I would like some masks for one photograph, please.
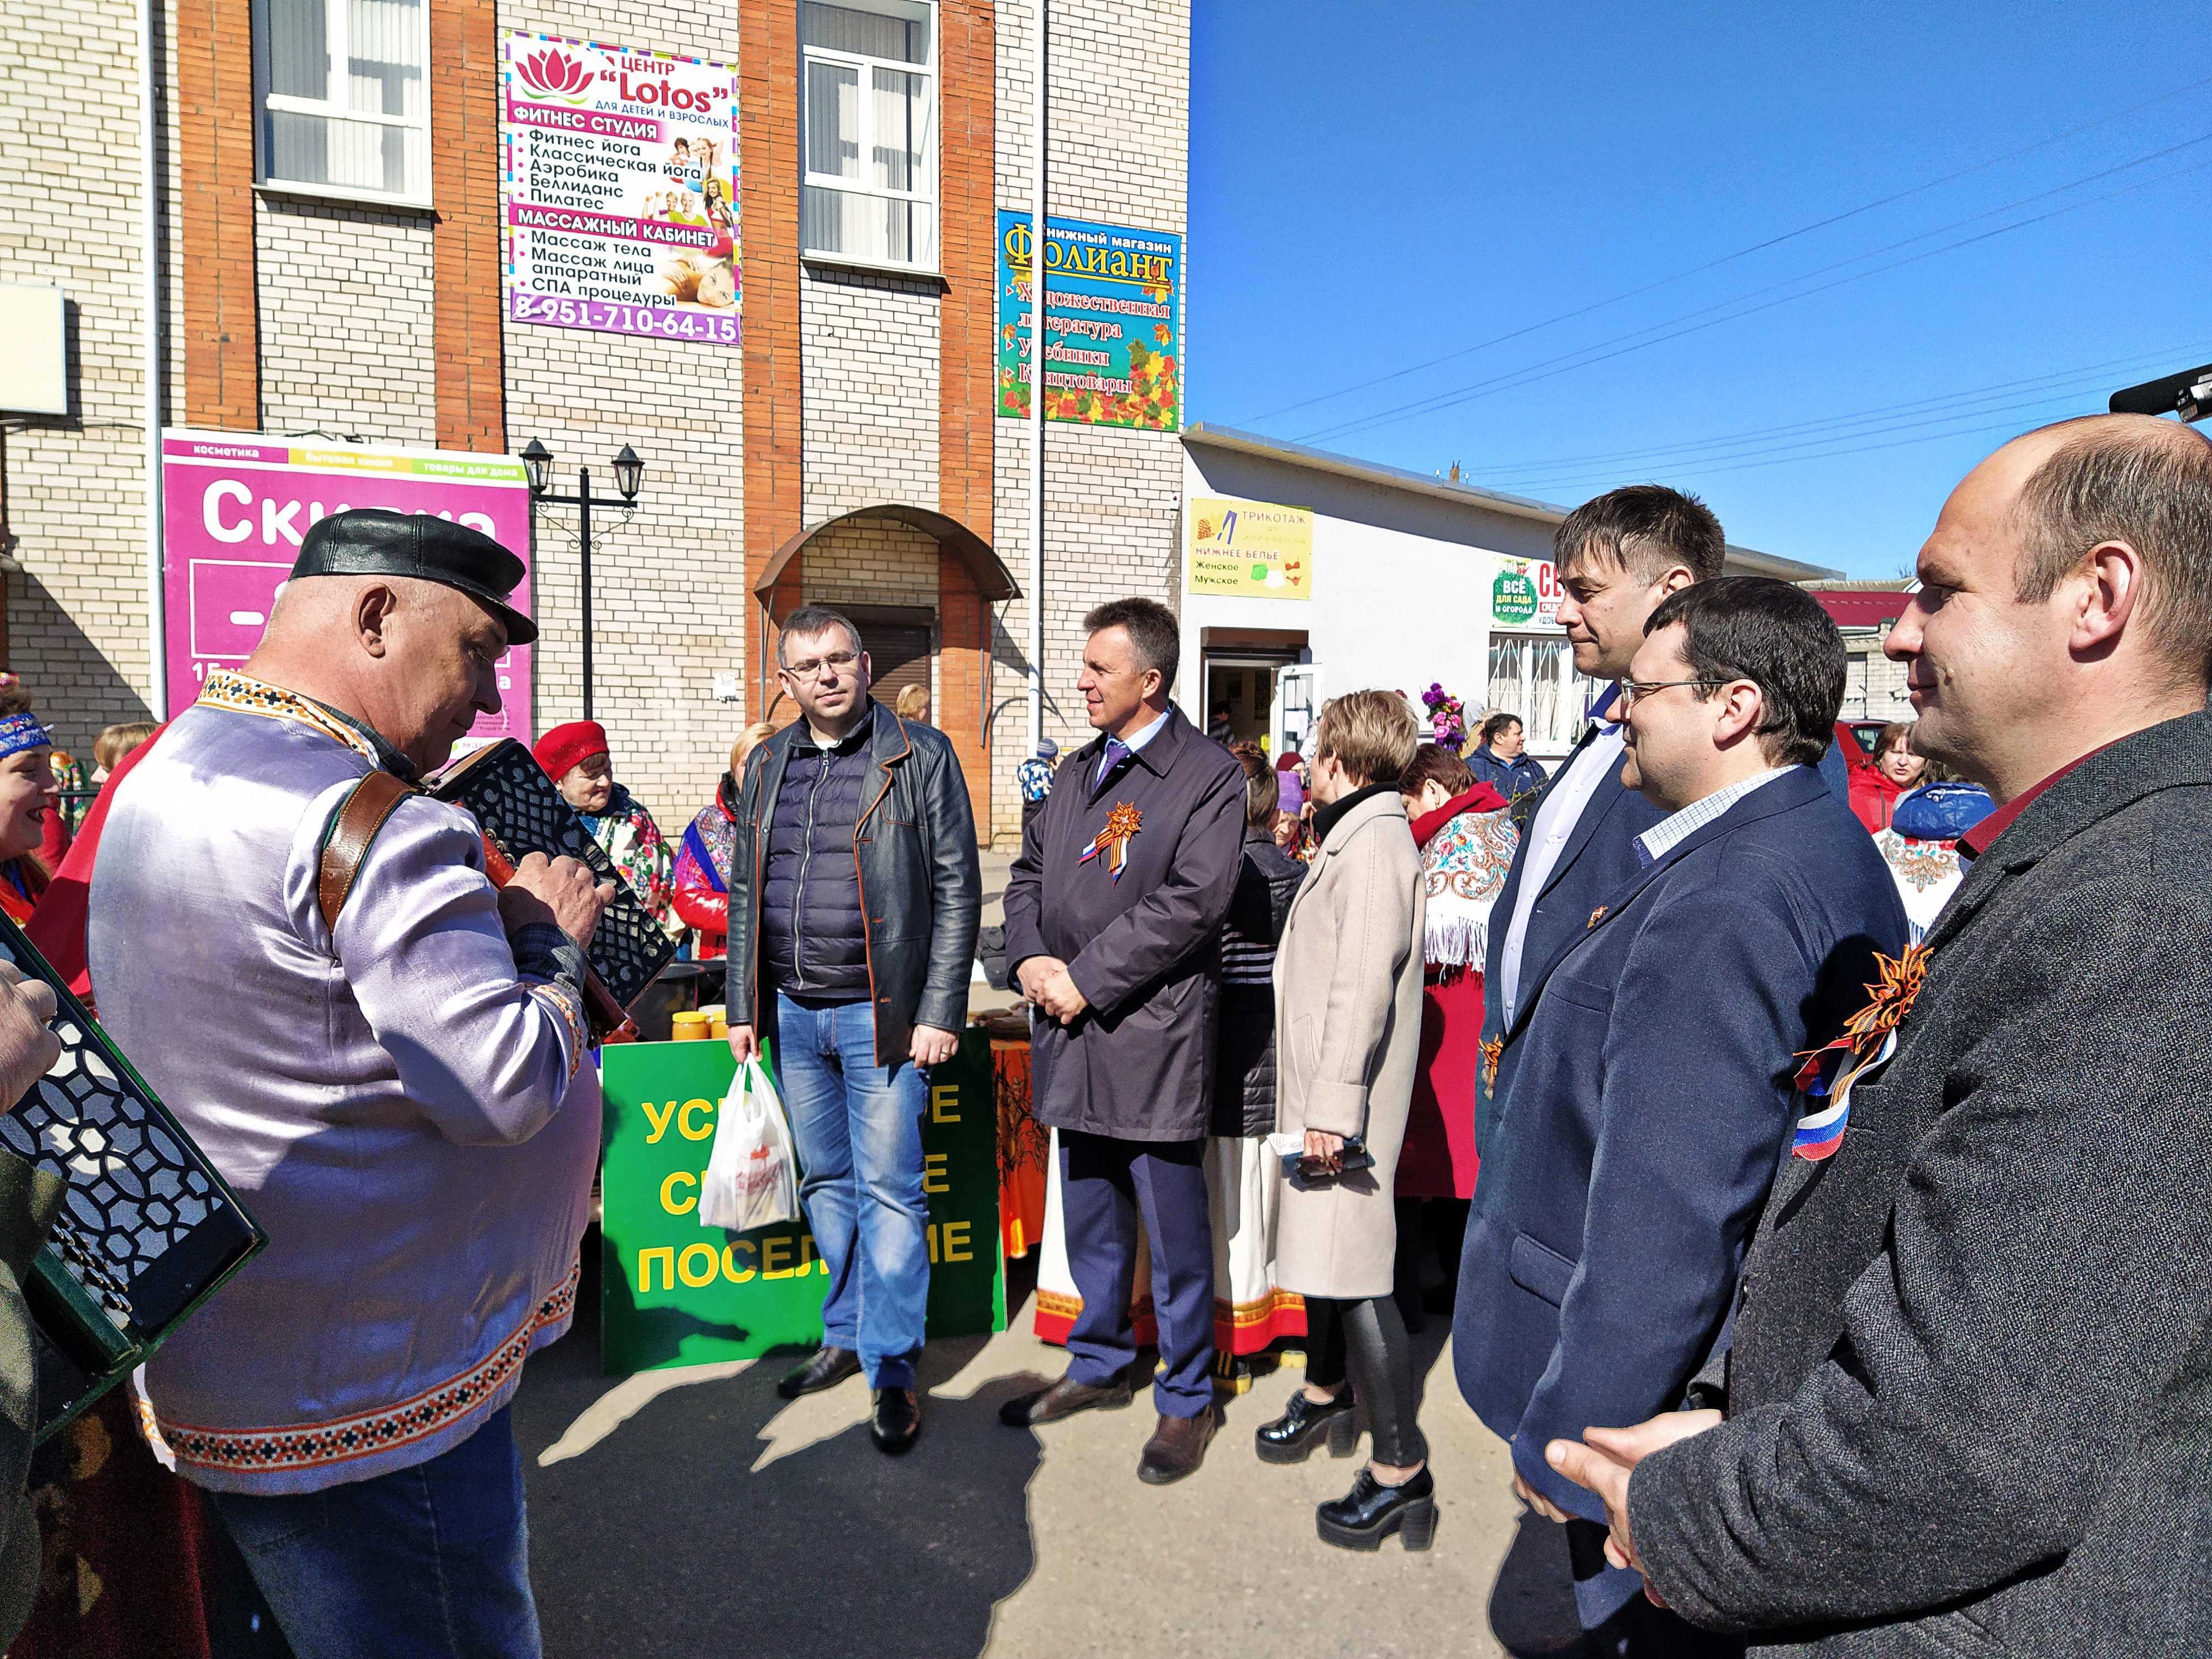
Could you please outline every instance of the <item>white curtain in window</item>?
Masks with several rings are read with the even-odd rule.
[[[807,63],[807,170],[812,173],[858,179],[860,176],[859,132],[859,71],[852,67],[821,62]]]
[[[926,76],[878,68],[872,70],[873,126],[872,182],[881,188],[907,192],[919,189],[927,145],[929,118],[928,81]]]
[[[419,119],[423,112],[422,26],[420,0],[348,0],[349,108],[361,112]]]
[[[905,63],[927,62],[927,23],[872,11],[807,0],[802,9],[803,38],[805,46]]]

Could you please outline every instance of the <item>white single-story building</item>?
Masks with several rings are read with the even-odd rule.
[[[1484,708],[1510,708],[1525,721],[1529,752],[1550,760],[1570,750],[1596,689],[1574,672],[1566,639],[1555,620],[1560,591],[1551,560],[1553,531],[1571,509],[1200,422],[1183,432],[1181,702],[1194,720],[1266,742],[1271,753],[1298,744],[1325,697],[1370,686],[1402,691],[1419,711],[1431,684],[1462,700],[1472,730]],[[1726,569],[1803,582],[1838,574],[1730,544]]]

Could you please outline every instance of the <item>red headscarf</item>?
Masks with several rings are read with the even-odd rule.
[[[584,760],[610,752],[610,744],[604,727],[594,720],[578,720],[554,727],[539,738],[533,750],[533,755],[547,775],[556,782]]]

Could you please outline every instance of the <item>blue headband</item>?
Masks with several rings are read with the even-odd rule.
[[[30,749],[52,745],[52,735],[49,729],[41,725],[34,714],[28,712],[0,719],[0,759]]]

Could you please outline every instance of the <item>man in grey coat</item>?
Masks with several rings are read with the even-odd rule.
[[[1082,692],[1099,736],[1060,765],[1044,810],[1029,824],[1005,895],[1007,963],[1026,1000],[1045,1015],[1033,1026],[1033,1115],[1057,1133],[1068,1262],[1084,1304],[1066,1340],[1071,1364],[1062,1381],[1001,1409],[1012,1427],[1053,1421],[1080,1410],[1129,1404],[1136,1348],[1129,1310],[1140,1216],[1148,1233],[1163,1372],[1153,1387],[1160,1422],[1140,1461],[1139,1477],[1152,1485],[1178,1480],[1198,1468],[1218,1421],[1212,1409],[1213,1251],[1204,1165],[1220,990],[1219,936],[1242,862],[1247,782],[1242,764],[1169,702],[1180,645],[1175,616],[1154,600],[1131,598],[1100,606],[1087,615]]]
[[[1867,1018],[1856,1085],[1810,1102],[1747,1258],[1718,1411],[1687,1411],[1550,1444],[1549,1461],[1606,1499],[1615,1559],[1640,1566],[1651,1594],[1703,1627],[1747,1635],[1759,1650],[1841,1656],[2179,1654],[2212,1651],[2212,1255],[2203,1241],[2212,1181],[2203,1103],[2212,1052],[2203,974],[2212,954],[2212,872],[2202,854],[2212,821],[2212,446],[2184,426],[2141,416],[2095,416],[2032,432],[1983,462],[1953,494],[1917,561],[1922,586],[1887,640],[1920,714],[1913,747],[1987,786],[2001,806],[1959,843],[1971,872]]]

